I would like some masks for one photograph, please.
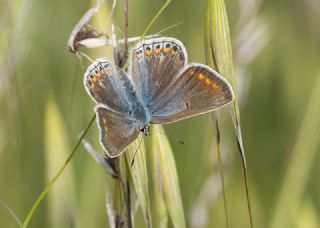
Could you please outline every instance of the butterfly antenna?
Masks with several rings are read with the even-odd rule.
[[[175,24],[169,26],[157,32],[156,34],[160,34],[159,35],[164,32],[178,26],[184,23],[184,21],[180,21],[182,22],[179,22]]]
[[[157,129],[158,133],[159,133],[167,137],[168,138],[173,140],[183,145],[185,144],[185,142],[171,135],[170,135],[163,131],[158,131]]]
[[[131,163],[131,168],[134,164],[136,154],[139,149],[144,138],[144,136],[143,136],[140,141],[138,146],[134,153]]]
[[[81,58],[82,55],[84,57],[92,63],[95,61],[88,56],[88,55],[83,52],[79,52]],[[81,61],[83,60],[79,60]],[[83,62],[81,62],[81,63],[82,63]]]

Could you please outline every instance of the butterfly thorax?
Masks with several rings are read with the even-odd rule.
[[[124,86],[123,85],[125,99],[129,106],[129,110],[130,116],[133,121],[137,123],[138,126],[144,126],[150,123],[150,118],[151,120],[150,114],[148,110],[142,103],[140,99],[137,95],[136,91],[127,75],[121,71],[119,71],[119,78],[122,82]]]
[[[143,126],[140,128],[142,128],[148,124],[150,123],[150,119],[151,119],[150,115],[146,108],[137,100],[132,103],[130,115],[132,120],[137,123],[138,126]]]

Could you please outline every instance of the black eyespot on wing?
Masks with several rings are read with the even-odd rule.
[[[173,46],[173,50],[176,52],[178,49],[178,47],[177,46]]]
[[[185,58],[183,54],[184,53],[179,53],[179,59],[181,62],[185,60]]]

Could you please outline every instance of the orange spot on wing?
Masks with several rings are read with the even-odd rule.
[[[212,86],[213,89],[216,90],[220,89],[220,87],[215,83],[213,83]]]
[[[164,53],[168,53],[169,52],[171,48],[164,48]]]
[[[145,54],[148,56],[150,56],[152,52],[151,50],[145,50]]]
[[[200,80],[204,80],[205,78],[205,76],[201,73],[198,74],[198,79]]]
[[[156,55],[160,54],[161,50],[162,49],[158,48],[154,51]]]
[[[206,84],[208,85],[212,84],[212,82],[208,77],[205,81]]]
[[[105,70],[101,70],[103,71],[100,71],[97,75],[99,78],[104,76],[106,74]]]
[[[173,49],[171,52],[173,56],[177,54],[176,53]]]
[[[95,83],[97,82],[97,76],[95,76],[92,78],[92,82]]]

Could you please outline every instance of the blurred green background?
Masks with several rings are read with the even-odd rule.
[[[320,134],[320,2],[316,0],[293,0],[289,1],[259,0],[231,1],[227,0],[226,4],[233,43],[236,75],[239,87],[243,136],[247,158],[249,177],[249,187],[255,227],[320,227],[320,184],[319,180],[320,168],[319,146]],[[19,227],[5,207],[9,207],[22,220],[47,183],[53,176],[66,158],[93,114],[93,103],[84,90],[82,81],[84,70],[75,56],[67,51],[66,44],[69,34],[78,20],[95,1],[64,1],[0,0],[0,177],[0,227]],[[175,155],[187,227],[225,227],[225,215],[217,170],[215,165],[216,153],[212,150],[213,130],[210,114],[182,121],[165,127],[168,133],[185,141],[186,145],[171,142]],[[108,227],[105,205],[105,191],[110,181],[83,148],[80,148],[65,172],[51,190],[31,220],[30,227]],[[184,22],[178,26],[166,31],[162,35],[176,37],[184,43],[188,51],[189,61],[205,63],[204,40],[204,21],[205,1],[177,0],[172,2],[159,18],[148,34],[155,33],[171,25]],[[230,227],[249,227],[241,162],[236,146],[231,117],[227,109],[222,112],[222,150],[224,165]],[[140,36],[164,1],[136,0],[129,2],[129,36]],[[123,1],[118,2],[114,16],[115,25],[124,31]],[[93,126],[86,138],[99,150],[97,126]],[[104,56],[111,58],[112,47],[89,52],[91,57]],[[105,8],[110,9],[111,1],[107,1]]]

